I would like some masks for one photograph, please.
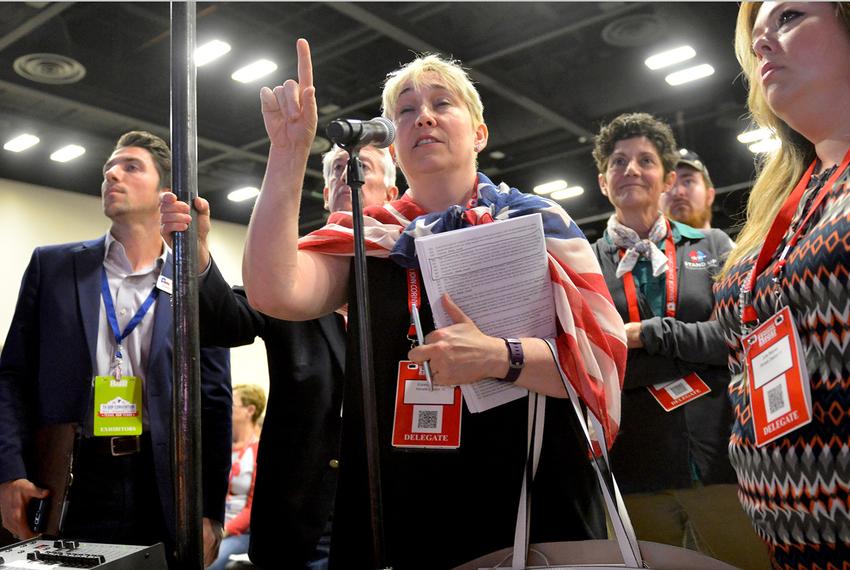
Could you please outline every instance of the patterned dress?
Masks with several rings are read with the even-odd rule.
[[[850,168],[841,174],[787,256],[787,263],[778,285],[770,283],[777,257],[810,210],[813,199],[832,172],[812,178],[781,245],[756,284],[753,298],[760,322],[776,311],[778,293],[782,303],[791,309],[802,344],[811,385],[813,422],[757,449],[755,443],[740,336],[739,292],[753,265],[756,254],[750,255],[733,267],[725,279],[715,286],[718,314],[730,351],[731,380],[729,394],[736,415],[729,446],[731,461],[738,475],[740,500],[760,536],[767,542],[775,569],[850,569],[850,394],[850,294],[848,278],[850,263]]]

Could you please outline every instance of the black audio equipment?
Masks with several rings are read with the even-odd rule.
[[[36,538],[0,548],[0,570],[25,569],[88,568],[100,570],[167,570],[164,545],[160,543],[150,546],[119,545],[113,544],[89,543],[72,540],[46,540]]]

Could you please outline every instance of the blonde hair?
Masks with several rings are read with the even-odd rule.
[[[757,126],[772,129],[781,141],[781,148],[757,162],[757,177],[748,199],[745,224],[736,239],[736,246],[730,253],[719,277],[724,277],[732,266],[751,254],[763,241],[782,204],[800,179],[808,166],[816,157],[814,145],[780,119],[769,107],[758,77],[759,62],[753,48],[752,30],[762,2],[743,2],[739,10],[735,35],[735,51],[749,89],[748,106],[752,120]],[[837,3],[836,13],[850,32],[850,3]]]
[[[252,416],[252,422],[256,424],[259,420],[265,410],[266,402],[266,396],[263,387],[255,384],[240,384],[233,387],[234,398],[238,396],[243,406],[254,405],[255,410]]]
[[[412,61],[389,74],[383,88],[382,99],[382,111],[384,116],[389,119],[395,121],[397,117],[396,107],[403,85],[409,81],[417,88],[423,85],[425,73],[434,73],[444,81],[448,89],[460,97],[465,104],[471,116],[473,129],[477,129],[480,125],[484,124],[483,113],[483,104],[479,95],[468,74],[462,67],[459,61],[445,58],[436,54],[422,54]]]

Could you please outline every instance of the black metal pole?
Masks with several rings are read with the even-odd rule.
[[[201,489],[200,360],[198,317],[197,261],[197,232],[193,208],[193,222],[186,231],[175,233],[173,243],[174,277],[173,313],[174,317],[172,438],[174,454],[173,462],[177,541],[177,563],[182,570],[201,570],[203,566],[203,551]],[[171,135],[173,166],[172,188],[179,200],[192,204],[197,194],[196,68],[193,60],[196,31],[196,9],[194,0],[171,1]]]
[[[354,239],[354,266],[355,292],[358,315],[357,323],[359,335],[360,371],[362,385],[365,443],[370,502],[370,518],[372,533],[372,544],[373,560],[379,570],[386,568],[386,558],[384,546],[382,496],[379,444],[373,362],[372,357],[372,337],[370,321],[367,270],[364,241],[363,220],[360,190],[364,182],[363,172],[357,146],[347,149],[349,156],[347,171],[347,182],[351,190]]]

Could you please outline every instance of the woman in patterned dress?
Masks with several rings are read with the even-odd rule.
[[[736,417],[730,442],[730,456],[739,480],[739,497],[761,538],[767,543],[774,568],[850,568],[850,333],[850,294],[847,268],[850,264],[850,203],[847,166],[850,146],[850,6],[844,3],[767,3],[741,5],[736,32],[736,52],[749,83],[749,108],[757,125],[771,128],[782,141],[782,147],[764,160],[748,202],[747,221],[715,287],[719,316],[730,350],[730,367],[733,375],[729,391]],[[811,422],[760,446],[756,444],[753,410],[742,342],[742,319],[752,326],[767,320],[783,307],[788,307],[799,338],[811,394]],[[765,248],[763,271],[752,272],[758,256],[772,233],[778,239]],[[751,273],[758,273],[748,298],[746,291]],[[787,213],[791,223],[781,223],[780,210]]]

